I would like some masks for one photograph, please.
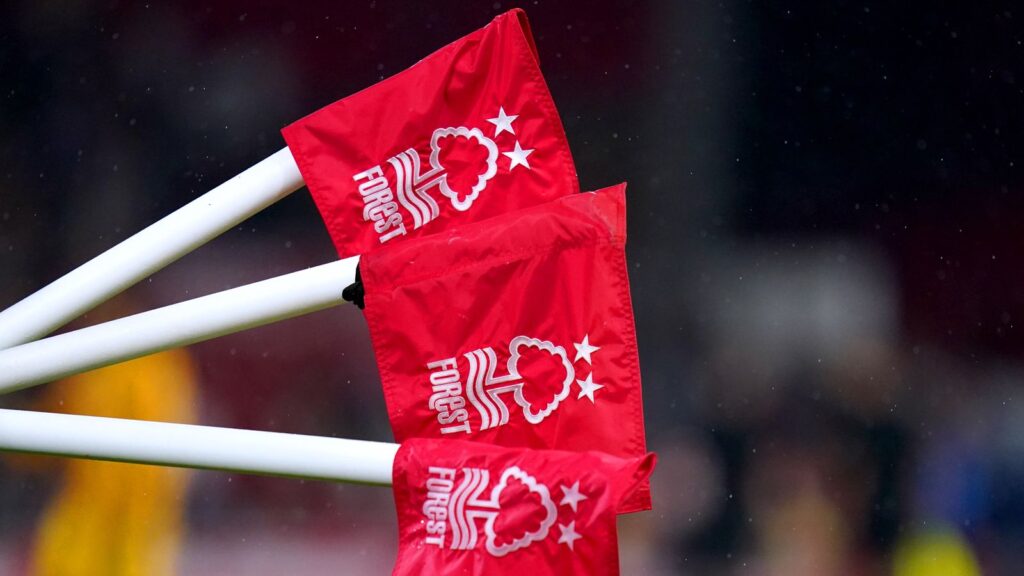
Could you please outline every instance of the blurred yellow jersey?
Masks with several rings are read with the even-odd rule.
[[[183,538],[183,521],[188,475],[186,470],[165,467],[70,459],[65,462],[65,482],[45,512],[37,533],[30,574],[39,576],[107,575],[114,576],[145,575],[174,575],[177,557]],[[173,350],[81,374],[52,385],[43,404],[50,411],[98,416],[187,423],[196,421],[196,374],[188,354],[183,350]]]

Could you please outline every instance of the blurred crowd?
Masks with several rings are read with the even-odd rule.
[[[115,3],[15,1],[0,5],[0,306],[7,306],[285,145],[277,130],[311,111],[392,74],[517,4],[527,9],[549,85],[565,124],[584,190],[629,181],[629,257],[650,446],[661,458],[653,479],[655,511],[621,518],[623,574],[968,576],[1017,573],[1024,560],[1024,335],[1016,325],[1024,314],[1021,153],[1024,148],[1024,40],[1012,2],[921,9],[888,3],[639,2],[240,2]],[[395,524],[390,492],[384,489],[110,464],[81,465],[13,456],[0,460],[0,574],[73,574],[54,559],[70,555],[79,534],[99,530],[110,536],[100,573],[250,574],[387,574],[393,561]],[[0,398],[1,407],[36,408],[377,440],[391,439],[365,323],[355,307],[341,307],[210,341],[134,365]],[[331,261],[335,254],[310,198],[301,190],[128,291],[125,298],[76,322],[77,327]],[[74,499],[82,482],[138,488],[136,504],[94,513]],[[172,373],[173,384],[146,387]]]

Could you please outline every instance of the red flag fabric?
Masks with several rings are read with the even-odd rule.
[[[360,269],[365,291],[365,310],[394,434],[399,443],[413,437],[461,438],[507,446],[575,450],[600,450],[621,457],[637,457],[646,453],[638,360],[625,257],[625,184],[597,192],[572,195],[544,204],[380,249],[361,258]],[[620,512],[650,509],[649,487],[644,483]]]
[[[533,576],[579,574],[597,576],[619,575],[616,511],[622,501],[642,483],[646,483],[656,461],[653,454],[631,459],[616,458],[600,452],[575,452],[503,448],[483,443],[452,440],[411,439],[401,445],[394,463],[394,492],[399,523],[399,550],[393,575],[399,576],[428,574],[443,575],[526,574]]]
[[[362,253],[410,237],[437,232],[450,224],[475,221],[579,191],[578,180],[562,124],[539,68],[536,50],[524,11],[516,9],[498,16],[487,26],[435,52],[408,69],[373,86],[334,103],[281,130],[341,257]]]

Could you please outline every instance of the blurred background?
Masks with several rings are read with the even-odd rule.
[[[1024,317],[1023,153],[1024,149],[1024,14],[1010,2],[912,7],[913,3],[696,1],[624,2],[279,2],[226,0],[161,3],[8,0],[0,5],[0,306],[7,306],[282,147],[279,127],[390,75],[518,4],[528,10],[545,74],[566,127],[584,190],[629,181],[629,260],[642,366],[649,445],[661,458],[654,479],[655,511],[620,519],[623,574],[944,576],[1019,573],[1024,553]],[[132,466],[0,457],[0,574],[219,574],[387,574],[394,560],[395,514],[388,489]],[[365,323],[358,310],[347,305],[1,398],[0,405],[390,441],[391,437]],[[327,262],[335,253],[308,194],[301,190],[149,279],[77,324],[85,325]]]

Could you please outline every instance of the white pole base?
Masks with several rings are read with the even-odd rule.
[[[392,482],[392,467],[398,444],[180,424],[0,409],[0,450],[92,459],[229,471],[245,473],[390,486]]]
[[[84,264],[0,313],[0,348],[6,348],[42,337],[214,238],[228,229],[303,186],[301,175],[289,150],[284,148]]]
[[[355,270],[359,260],[358,256],[312,268],[66,333],[0,351],[0,393],[6,393],[99,367],[307,313],[343,303],[342,290],[355,280]]]

